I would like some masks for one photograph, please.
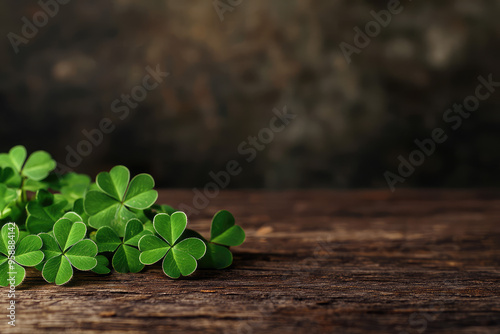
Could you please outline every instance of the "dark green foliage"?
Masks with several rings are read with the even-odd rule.
[[[7,153],[0,154],[0,227],[2,232],[0,238],[0,285],[20,285],[26,275],[23,266],[35,266],[47,281],[59,285],[65,284],[73,277],[74,269],[92,271],[98,274],[110,274],[110,258],[114,270],[121,273],[140,272],[145,266],[163,259],[163,269],[166,275],[172,278],[189,275],[199,268],[221,269],[230,265],[233,259],[228,247],[242,244],[245,238],[244,230],[234,222],[234,218],[228,211],[219,211],[212,220],[211,236],[208,241],[195,231],[187,229],[187,215],[167,205],[155,204],[158,194],[153,188],[155,184],[151,175],[139,174],[131,179],[129,170],[124,166],[117,166],[98,175],[94,184],[87,175],[72,173],[61,175],[53,173],[56,163],[47,152],[37,151],[28,156],[26,149],[22,146],[16,146]],[[9,270],[15,268],[20,274],[9,281]]]

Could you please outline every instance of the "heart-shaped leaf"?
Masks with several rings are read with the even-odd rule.
[[[14,170],[10,167],[6,167],[4,168],[0,167],[0,183],[6,183],[14,174]]]
[[[25,277],[26,272],[24,268],[15,262],[13,261],[9,263],[8,258],[0,255],[0,286],[5,287],[11,285],[17,286],[21,284]]]
[[[24,238],[20,240],[16,246],[15,261],[22,266],[26,266],[30,267],[38,265],[44,258],[44,253],[40,250],[42,246],[42,239],[37,235],[29,235]]]
[[[142,210],[147,208],[151,206],[156,200],[158,196],[156,191],[152,190],[155,184],[153,179],[150,175],[146,174],[140,174],[135,177],[132,180],[125,196],[124,203],[127,207]]]
[[[197,267],[197,260],[204,256],[206,250],[206,246],[200,239],[194,238],[189,238],[184,240],[183,240],[174,246],[167,254],[162,265],[164,273],[168,276],[175,279],[179,278],[181,276],[187,276],[193,273]]]
[[[3,225],[0,231],[0,253],[8,257],[8,256],[12,254],[9,252],[13,250],[19,238],[19,229],[17,224],[12,223],[8,223]]]
[[[73,270],[70,261],[66,257],[61,254],[50,259],[46,262],[44,266],[42,271],[42,275],[47,282],[51,283],[55,283],[58,285],[62,285],[70,281],[73,276]]]
[[[2,219],[8,217],[12,210],[10,208],[14,203],[17,197],[17,193],[16,190],[8,188],[5,184],[0,184],[0,219]]]
[[[161,239],[153,235],[145,235],[140,239],[139,244],[139,249],[141,252],[140,256],[140,260],[143,264],[150,265],[155,263],[162,259],[167,253],[171,249],[170,245]]]
[[[206,247],[202,240],[201,240],[197,238],[188,238],[184,240],[183,240],[176,244],[173,248],[178,252],[184,252],[191,255],[192,256],[197,260],[203,257],[206,251]]]
[[[57,164],[47,152],[41,151],[36,152],[32,153],[26,162],[22,170],[22,175],[36,181],[42,180],[48,176],[51,171],[55,169]]]
[[[117,249],[114,255],[112,261],[113,268],[120,273],[129,273],[127,272],[135,273],[139,272],[144,268],[144,264],[140,262],[139,258],[140,254],[139,249],[123,244]]]
[[[187,253],[182,251],[178,251],[173,249],[166,254],[162,265],[164,273],[171,278],[178,279],[181,275],[186,276],[191,274],[195,271],[197,267],[197,263],[195,258]]]
[[[16,173],[20,173],[27,156],[27,152],[24,146],[19,145],[12,148],[8,153],[4,153],[0,154],[0,167],[9,167],[13,169]]]
[[[95,257],[98,251],[97,245],[91,240],[86,239],[78,242],[71,247],[65,254],[68,259],[73,266],[78,269],[83,271],[87,271],[93,269],[97,265],[97,261]],[[76,223],[79,224],[84,224],[82,223]]]
[[[231,252],[227,247],[208,242],[206,245],[207,249],[206,254],[199,260],[199,264],[200,268],[209,269],[223,269],[228,267],[232,264],[233,260],[233,256]]]
[[[123,243],[130,246],[138,247],[138,243],[142,236],[146,235],[147,234],[153,234],[149,231],[144,229],[143,225],[141,221],[137,219],[131,219],[127,224],[125,230],[125,234],[123,239]]]
[[[245,240],[245,233],[243,229],[239,226],[235,224],[235,220],[232,214],[225,210],[220,211],[213,217],[211,231],[211,237],[210,242],[218,244],[228,246],[238,246],[242,244]]]
[[[86,233],[86,225],[82,222],[74,222],[67,218],[61,218],[55,223],[53,228],[54,236],[62,251],[64,252],[68,250],[68,248],[74,245],[85,237]]]
[[[170,216],[167,214],[158,214],[154,217],[153,224],[156,231],[170,245],[174,245],[184,231],[187,225],[187,217],[185,213],[179,211],[174,213]]]
[[[11,188],[20,188],[22,182],[20,176],[16,173],[12,167],[0,167],[0,183],[4,184],[8,187]]]
[[[69,220],[74,223],[81,222],[82,222],[82,217],[75,212],[73,212],[71,211],[66,213],[60,218],[64,218]]]
[[[96,183],[99,188],[105,193],[109,196],[118,201],[122,201],[124,198],[130,179],[130,172],[126,167],[122,166],[116,166],[109,171],[111,172],[105,172],[99,173],[96,179]]]
[[[44,259],[46,260],[51,259],[51,258],[62,254],[62,251],[56,240],[50,235],[46,233],[42,233],[38,235],[42,240],[43,244],[41,250],[44,254]]]
[[[102,255],[97,255],[99,256],[96,256],[97,263],[96,267],[93,268],[92,271],[98,274],[109,274],[111,271],[108,266],[109,266],[109,261],[106,256]]]
[[[104,226],[112,228],[119,233],[122,221],[123,218],[119,216],[119,210],[121,206],[119,202],[105,194],[99,191],[88,191],[84,200],[84,210],[89,215],[88,224],[97,229]]]

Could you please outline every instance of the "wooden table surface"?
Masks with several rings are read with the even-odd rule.
[[[190,217],[189,226],[208,233],[211,215],[221,208],[231,211],[248,234],[245,244],[234,249],[235,261],[229,269],[218,271],[198,271],[189,278],[172,281],[163,274],[159,265],[150,266],[142,273],[101,276],[79,271],[68,285],[59,287],[46,283],[37,271],[29,269],[25,283],[17,289],[16,328],[7,325],[7,290],[2,290],[5,297],[0,299],[0,333],[95,333],[103,331],[110,333],[367,333],[500,333],[500,192],[480,191],[397,190],[394,194],[386,190],[364,191],[320,191],[275,192],[253,191],[224,191],[199,214]],[[160,192],[160,201],[174,205],[192,202],[193,192],[184,190]]]

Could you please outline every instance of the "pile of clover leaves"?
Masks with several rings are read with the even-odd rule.
[[[153,178],[147,174],[140,174],[130,179],[130,171],[125,166],[116,166],[109,171],[98,174],[94,184],[87,175],[72,173],[57,176],[53,171],[57,164],[46,151],[37,151],[28,156],[24,146],[17,146],[0,156],[0,286],[19,285],[27,275],[24,267],[34,267],[41,271],[45,281],[62,285],[71,280],[75,269],[103,274],[110,273],[109,263],[119,273],[138,273],[145,267],[161,260],[164,273],[173,279],[192,274],[197,268],[220,269],[230,266],[234,258],[228,247],[241,245],[246,238],[242,228],[235,224],[234,217],[228,211],[221,211],[213,216],[210,239],[206,239],[198,233],[187,228],[187,215],[166,205],[155,204],[158,196]]]

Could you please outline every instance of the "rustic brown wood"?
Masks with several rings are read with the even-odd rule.
[[[113,274],[105,276],[79,272],[67,286],[59,287],[45,283],[37,271],[29,269],[27,281],[17,290],[17,326],[9,329],[6,316],[1,316],[0,333],[96,333],[102,331],[109,333],[182,333],[186,332],[215,333],[492,333],[500,333],[500,191],[453,191],[399,190],[394,193],[380,191],[291,191],[275,192],[253,191],[224,191],[199,214],[191,217],[190,226],[208,233],[211,214],[222,208],[230,210],[247,232],[247,243],[234,249],[235,261],[230,269],[219,271],[198,271],[191,278],[172,280],[165,277],[159,266],[152,266],[140,274]],[[162,191],[161,201],[172,205],[189,204],[193,196],[191,191]],[[0,301],[0,313],[6,314],[6,290]]]

